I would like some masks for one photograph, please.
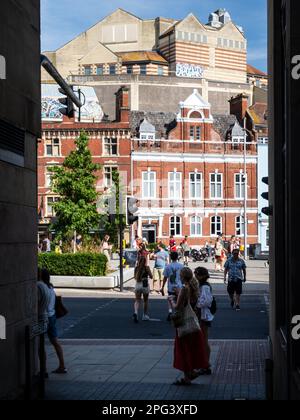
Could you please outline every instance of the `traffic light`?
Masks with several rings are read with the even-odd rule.
[[[267,216],[271,216],[272,214],[272,208],[273,207],[270,206],[262,208],[262,213],[266,215]],[[261,197],[266,200],[269,201],[269,192],[265,192],[261,194]],[[262,180],[263,183],[267,185],[269,185],[269,182],[268,177],[263,177]]]
[[[138,201],[136,198],[132,197],[127,197],[126,204],[126,221],[127,225],[132,225],[136,222],[137,222],[139,218],[138,217],[136,214],[138,211]]]
[[[75,112],[75,110],[73,102],[69,97],[65,91],[61,88],[59,88],[59,92],[66,96],[67,97],[61,98],[59,98],[59,102],[65,107],[60,108],[59,111],[62,114],[68,117],[69,118],[74,118]]]

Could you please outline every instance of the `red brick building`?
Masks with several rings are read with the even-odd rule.
[[[42,138],[38,148],[38,185],[39,207],[39,215],[40,231],[46,229],[54,216],[52,205],[59,198],[51,191],[51,178],[48,169],[49,167],[62,164],[66,158],[75,147],[75,140],[83,129],[88,135],[90,140],[89,145],[94,162],[101,164],[102,168],[98,175],[100,176],[97,185],[98,192],[102,192],[112,184],[112,174],[114,167],[126,174],[129,180],[131,167],[130,163],[131,143],[131,138],[129,122],[129,117],[128,90],[122,89],[116,94],[117,116],[117,121],[113,122],[89,123],[81,123],[66,118],[61,122],[43,122],[42,127]]]
[[[122,87],[116,95],[117,122],[81,123],[66,120],[61,123],[43,122],[43,137],[39,147],[39,200],[41,223],[48,224],[53,215],[52,202],[59,198],[52,194],[50,179],[47,168],[52,165],[61,164],[66,156],[74,149],[74,141],[83,128],[90,136],[90,146],[94,161],[102,165],[97,186],[99,192],[110,186],[112,169],[116,168],[123,173],[123,179],[127,179],[127,192],[140,200],[139,221],[133,228],[132,234],[146,237],[151,242],[160,240],[167,242],[172,233],[179,241],[187,234],[192,245],[200,245],[221,233],[242,236],[244,224],[244,133],[235,116],[229,115],[212,116],[210,104],[204,101],[196,89],[184,102],[179,103],[179,113],[150,112],[130,111],[128,100],[128,90]],[[246,146],[248,230],[249,243],[257,243],[257,147],[249,135]]]
[[[139,222],[136,232],[141,236],[146,236],[150,241],[157,240],[168,241],[170,234],[175,235],[179,243],[184,236],[188,235],[192,244],[200,245],[220,234],[243,236],[244,228],[244,132],[234,116],[212,116],[210,107],[196,90],[185,101],[180,103],[180,110],[173,120],[167,114],[164,122],[161,113],[149,113],[144,116],[144,121],[140,127],[132,127],[134,148],[133,159],[135,185],[134,194],[140,199]],[[246,158],[247,178],[247,199],[248,237],[249,243],[257,243],[257,146],[247,132]]]

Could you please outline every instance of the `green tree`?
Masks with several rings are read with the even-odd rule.
[[[111,215],[105,219],[105,233],[109,235],[113,244],[117,247],[119,244],[119,232],[120,224],[121,222],[124,229],[126,225],[126,217],[124,213],[125,211],[124,207],[125,197],[125,191],[124,187],[121,182],[120,177],[118,170],[114,169],[112,173],[113,188],[113,193],[112,193],[115,197],[115,214]]]
[[[84,237],[89,236],[90,230],[99,228],[100,217],[98,213],[96,203],[99,195],[96,190],[96,185],[97,177],[96,172],[100,170],[101,166],[93,163],[91,153],[88,147],[89,141],[86,133],[82,132],[76,142],[76,150],[72,151],[65,160],[62,166],[51,168],[52,177],[52,191],[60,196],[60,200],[53,205],[57,219],[53,226],[58,239],[66,240],[72,238],[75,231]]]

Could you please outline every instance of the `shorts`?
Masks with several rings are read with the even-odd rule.
[[[189,257],[190,255],[190,251],[185,251],[184,253],[184,257]]]
[[[234,295],[235,293],[238,295],[242,295],[243,289],[243,284],[242,280],[238,280],[237,282],[233,281],[229,281],[227,290],[229,295]]]
[[[57,320],[55,315],[53,316],[48,318],[48,326],[47,333],[49,340],[58,338],[57,328],[56,323]]]
[[[150,287],[145,287],[143,286],[143,282],[138,282],[136,283],[135,292],[138,293],[145,295],[149,295],[150,293]]]
[[[154,268],[153,275],[153,279],[155,282],[158,281],[163,281],[164,277],[164,269],[162,268]]]

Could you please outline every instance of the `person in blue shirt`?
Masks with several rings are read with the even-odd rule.
[[[171,322],[171,316],[176,306],[177,299],[180,291],[182,287],[182,283],[180,274],[182,269],[184,268],[183,264],[179,263],[178,260],[179,256],[177,252],[172,252],[170,255],[171,263],[167,265],[164,271],[164,275],[163,284],[161,291],[162,295],[165,296],[164,289],[167,282],[168,284],[168,302],[169,312],[167,320]]]
[[[158,282],[158,287],[157,292],[160,293],[162,287],[164,276],[164,271],[166,267],[166,266],[169,262],[169,254],[164,248],[160,242],[157,247],[157,251],[154,255],[155,265],[154,264],[153,279],[153,289],[155,292],[155,283]]]
[[[231,307],[236,309],[236,311],[240,311],[240,300],[243,290],[243,282],[246,283],[246,265],[244,260],[240,258],[240,253],[239,249],[234,249],[231,258],[227,260],[225,264],[224,279],[224,283],[227,284],[227,274],[228,276],[228,286],[227,290],[231,300]]]

